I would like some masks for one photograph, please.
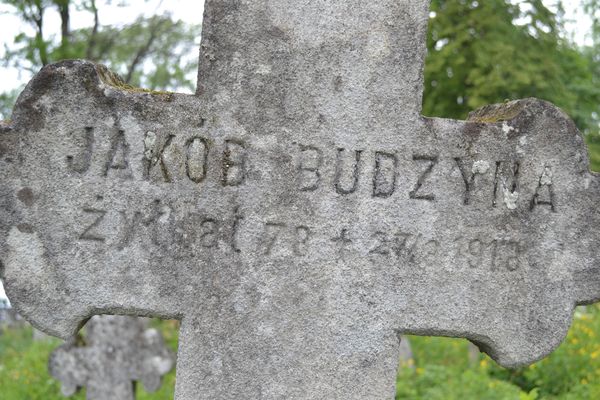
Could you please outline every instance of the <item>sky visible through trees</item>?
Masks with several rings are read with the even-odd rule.
[[[196,24],[200,23],[203,11],[204,0],[130,0],[125,2],[121,1],[114,1],[107,6],[102,7],[100,16],[103,23],[117,26],[132,22],[141,14],[148,16],[172,13],[174,21],[180,19],[189,24]],[[589,36],[591,28],[591,23],[583,11],[579,0],[563,0],[567,18],[571,21],[566,25],[567,29],[577,43],[582,44],[589,42]],[[5,53],[5,47],[11,48],[14,44],[14,37],[19,31],[24,29],[23,21],[10,13],[10,7],[0,1],[0,59]],[[20,72],[15,68],[8,68],[0,65],[0,93],[9,91],[20,87],[30,79],[31,74]],[[85,12],[74,10],[71,20],[72,29],[79,29],[92,24],[91,15]],[[46,29],[48,35],[57,34],[60,30],[60,21],[57,15],[49,15]],[[555,0],[544,0],[545,5],[552,6]],[[128,3],[127,7],[120,7],[119,3]],[[106,0],[98,2],[106,4]]]

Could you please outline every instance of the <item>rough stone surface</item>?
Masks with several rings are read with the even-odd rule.
[[[510,367],[531,363],[549,354],[565,338],[575,305],[600,300],[600,266],[598,259],[600,179],[589,171],[586,148],[571,119],[551,104],[531,99],[489,107],[476,113],[466,123],[420,116],[428,9],[427,0],[313,1],[283,0],[211,0],[206,4],[197,96],[129,91],[102,67],[78,60],[45,67],[21,94],[10,125],[0,137],[0,252],[8,295],[20,312],[40,329],[65,338],[73,334],[89,315],[107,313],[177,318],[182,320],[175,399],[393,399],[401,334],[467,337],[501,364]]]
[[[50,375],[62,382],[62,393],[66,396],[74,395],[79,389],[85,387],[87,400],[135,400],[135,381],[141,381],[148,392],[154,392],[160,388],[162,376],[169,372],[174,364],[174,357],[166,347],[158,330],[148,328],[145,320],[133,317],[111,316],[96,316],[91,319],[86,326],[87,333],[84,344],[78,343],[76,339],[72,339],[52,352],[49,362]]]

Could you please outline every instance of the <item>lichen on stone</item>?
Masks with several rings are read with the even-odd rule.
[[[125,82],[118,74],[101,64],[95,64],[95,68],[102,83],[120,90],[128,92],[147,94],[165,97],[165,100],[170,101],[175,93],[167,91],[159,91],[136,87]]]
[[[495,123],[509,121],[517,117],[521,113],[526,103],[522,101],[511,101],[505,103],[486,106],[469,114],[468,121],[482,123]]]
[[[3,132],[7,132],[11,130],[12,128],[10,124],[12,122],[9,120],[1,121],[0,119],[0,133]]]

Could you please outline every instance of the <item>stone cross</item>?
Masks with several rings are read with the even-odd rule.
[[[68,61],[43,68],[20,96],[11,121],[0,136],[0,254],[8,296],[21,313],[37,327],[57,336],[70,337],[90,315],[107,313],[174,318],[182,320],[175,399],[393,399],[401,333],[468,338],[504,366],[512,367],[534,362],[554,351],[566,335],[575,305],[599,301],[600,178],[589,172],[586,146],[572,121],[556,107],[533,98],[479,109],[466,122],[421,117],[428,0],[208,0],[205,9],[197,94],[193,96],[133,90],[103,67],[82,61]]]
[[[86,399],[91,400],[135,400],[135,381],[141,381],[147,391],[154,392],[160,388],[162,376],[169,372],[174,364],[174,357],[166,347],[159,332],[154,329],[149,329],[145,320],[133,317],[109,316],[95,316],[86,325],[87,333],[84,347],[74,339],[54,350],[50,357],[49,368],[51,375],[62,382],[62,393],[66,396],[72,396],[81,388],[86,387]]]

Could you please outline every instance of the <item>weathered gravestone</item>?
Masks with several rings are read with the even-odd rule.
[[[103,67],[77,60],[44,67],[19,98],[12,121],[1,137],[0,252],[8,294],[21,313],[39,328],[64,338],[73,334],[90,314],[113,313],[182,319],[175,399],[376,399],[393,398],[400,334],[467,337],[503,365],[511,367],[532,362],[549,354],[565,337],[575,305],[600,300],[600,267],[597,250],[600,237],[600,178],[589,172],[586,148],[572,121],[553,105],[533,99],[492,106],[474,113],[466,123],[420,116],[428,9],[427,0],[312,0],[209,0],[206,4],[197,96],[132,91]]]
[[[70,396],[76,393],[79,388],[86,387],[86,399],[91,400],[135,400],[135,382],[140,381],[148,392],[155,392],[160,388],[162,376],[169,372],[174,364],[174,357],[166,347],[159,332],[154,329],[149,329],[145,320],[133,317],[107,316],[92,317],[86,326],[87,333],[84,346],[74,339],[54,350],[50,357],[49,366],[51,375],[62,382],[62,391],[65,396]]]

